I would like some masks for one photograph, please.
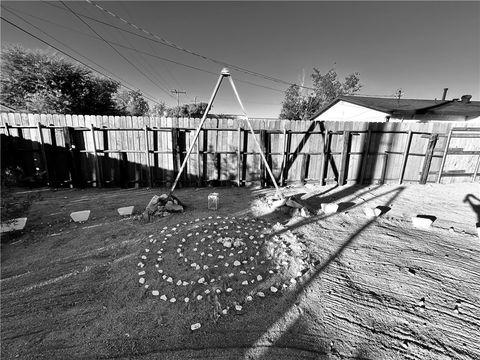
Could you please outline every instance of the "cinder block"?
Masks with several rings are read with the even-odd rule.
[[[16,231],[24,229],[25,225],[26,225],[27,217],[22,217],[24,218],[17,218],[6,222],[1,224],[1,228],[0,232],[2,233],[7,232]]]
[[[128,216],[132,214],[134,209],[134,206],[129,206],[127,207],[122,207],[117,209],[119,215],[124,216]]]
[[[91,210],[83,210],[85,211],[80,211],[71,213],[70,216],[74,222],[83,222],[87,221],[90,215]]]

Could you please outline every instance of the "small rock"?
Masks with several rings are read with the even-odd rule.
[[[161,297],[160,295],[160,299],[164,301],[167,301],[167,299],[166,295],[162,295]]]
[[[234,290],[231,288],[227,288],[226,291],[228,293],[232,292]]]
[[[173,279],[170,277],[168,277],[166,281],[170,283],[173,283]]]
[[[176,284],[178,286],[182,285],[182,281],[180,280],[178,280]]]
[[[228,310],[227,309],[223,309],[222,312],[222,314],[226,315],[228,312]]]
[[[271,288],[270,286],[270,291],[273,293],[275,293],[279,290],[275,287],[273,285]]]
[[[246,298],[247,301],[252,301],[253,300],[252,296],[248,295]]]
[[[196,323],[191,325],[191,330],[194,331],[200,328],[201,326],[201,324],[200,323]]]
[[[187,297],[185,297],[184,300],[185,303],[187,303],[191,300]]]
[[[247,285],[250,283],[246,280],[245,279],[242,283],[242,285]]]
[[[197,299],[198,301],[202,300],[203,296],[201,295],[197,295]]]
[[[141,277],[139,280],[140,285],[141,284],[144,284],[145,282],[145,278]]]
[[[236,306],[235,304],[235,308],[237,311],[241,311],[242,310],[242,306],[237,304]]]
[[[240,266],[241,265],[240,261],[236,260],[237,261],[234,261],[233,265],[236,266]]]
[[[139,276],[144,275],[145,275],[145,271],[140,271],[138,274]]]
[[[205,282],[205,278],[203,277],[199,279],[198,282],[198,283],[203,284]]]
[[[264,298],[265,296],[266,295],[262,292],[258,292],[257,295],[260,297]]]
[[[175,303],[176,301],[176,299],[175,298],[171,298],[170,301],[171,303]]]
[[[152,293],[153,296],[158,296],[159,295],[159,291],[155,290],[153,290]]]
[[[257,281],[259,281],[263,280],[263,277],[261,275],[257,275]]]

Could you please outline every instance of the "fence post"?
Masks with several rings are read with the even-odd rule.
[[[425,156],[423,167],[420,179],[420,184],[426,184],[427,181],[434,150],[438,138],[438,134],[431,134],[429,138],[429,141],[427,146],[427,150]]]
[[[368,161],[370,144],[371,136],[371,129],[368,129],[364,140],[362,157],[362,161],[361,165],[360,174],[359,184],[363,184],[365,179],[366,168]]]
[[[207,181],[208,171],[208,130],[204,128],[202,129],[203,133],[203,155],[202,164],[203,162],[202,181],[204,185],[205,185]]]
[[[144,127],[145,148],[145,152],[147,169],[147,176],[148,186],[151,187],[152,187],[152,180],[151,169],[150,154],[148,136],[148,127],[146,124]]]
[[[78,150],[75,143],[73,133],[74,129],[71,127],[63,127],[65,145],[68,151],[69,156],[70,160],[69,162],[71,166],[70,166],[69,170],[70,180],[70,188],[72,188],[81,185],[80,177],[78,169],[79,160],[78,157]],[[52,145],[56,147],[56,142],[55,135],[53,135],[52,140]],[[54,134],[55,129],[51,127],[51,131]]]
[[[237,132],[238,139],[237,146],[237,186],[240,187],[241,185],[241,147],[242,141],[241,143],[242,132],[242,128],[240,127],[238,127]]]
[[[249,132],[244,130],[243,135],[243,150],[242,169],[242,180],[244,187],[246,184],[247,180],[248,160],[248,140]]]
[[[93,124],[90,124],[90,130],[92,138],[93,151],[94,157],[94,169],[93,178],[96,187],[102,187],[102,180],[100,164],[98,160],[98,156],[96,142],[95,133],[95,129]]]
[[[445,146],[444,152],[442,157],[441,164],[439,170],[439,172],[437,178],[437,183],[440,183],[444,167],[445,164],[448,151],[448,150],[450,143],[453,130],[453,126],[449,131]]]
[[[172,151],[173,171],[173,178],[177,178],[176,177],[178,173],[179,166],[178,151],[179,151],[178,146],[178,128],[172,128],[172,133],[171,131],[172,137]]]
[[[337,182],[338,185],[344,185],[346,182],[348,175],[348,161],[349,157],[350,135],[350,131],[344,131],[343,134],[344,139],[343,144],[341,156],[341,165],[339,174],[339,178]]]
[[[325,179],[328,173],[328,163],[330,155],[330,153],[331,133],[329,131],[325,130],[325,135],[326,141],[324,145],[323,154],[323,158],[321,172],[321,176],[320,183],[321,181],[321,186],[325,185],[326,183]]]
[[[202,179],[201,174],[201,166],[200,147],[200,139],[197,139],[196,144],[196,153],[197,171],[197,184],[196,182],[197,187],[200,187],[202,182],[201,179]]]
[[[263,189],[266,185],[266,169],[265,165],[263,161],[260,162],[261,182],[261,186]],[[261,150],[265,155],[266,145],[266,130],[260,130],[260,140]]]
[[[403,182],[404,175],[408,158],[410,148],[413,134],[412,130],[409,130],[408,132],[406,145],[403,153],[403,157],[402,162],[400,175],[399,180],[399,184],[402,184]]]
[[[48,164],[45,149],[44,139],[42,129],[43,125],[39,122],[38,121],[37,125],[39,133],[40,142],[41,150],[42,157],[46,173],[47,179],[47,186],[50,186],[51,184],[50,180]]]

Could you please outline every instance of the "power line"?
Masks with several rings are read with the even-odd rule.
[[[168,62],[184,67],[199,71],[213,75],[217,77],[219,73],[217,73],[204,69],[194,66],[186,64],[173,60],[153,54],[131,47],[118,43],[111,41],[109,42],[116,46],[131,50],[163,61]],[[88,37],[100,40],[99,38],[86,33],[51,21],[34,15],[29,14],[23,11],[16,10],[29,16],[54,25],[77,32]],[[278,92],[285,93],[286,91],[270,87],[265,85],[261,85],[247,80],[237,79],[237,81],[258,87]],[[131,34],[154,42],[159,43],[158,41],[139,35],[124,29],[118,28]],[[96,19],[89,17],[85,15],[79,15],[84,17],[103,24],[117,28],[117,27],[108,24]],[[59,7],[58,8],[64,11],[68,11],[66,9]],[[56,5],[52,5],[47,2],[46,4],[56,7]],[[3,6],[4,8],[9,9],[8,7]],[[48,36],[53,37],[51,36],[47,34]]]
[[[135,86],[107,69],[93,60],[80,53],[68,45],[57,39],[30,22],[18,14],[14,11],[6,7],[4,7],[6,11],[11,13],[13,15],[45,35],[64,46],[78,55],[86,59],[97,66],[118,79],[119,79],[123,86],[131,90],[134,90],[126,86],[123,83],[127,84],[134,88]],[[145,94],[151,97],[154,97],[149,94]],[[94,70],[97,72],[99,71]]]
[[[88,68],[101,75],[113,81],[118,82],[118,81],[107,75],[99,71],[91,66],[69,54],[66,52],[35,35],[19,26],[0,15],[0,19],[7,22],[7,23],[21,31],[27,34],[41,42],[69,57]],[[150,100],[158,104],[161,104],[152,97],[144,96]],[[121,84],[126,88],[130,90],[134,91],[136,90],[124,84]]]
[[[287,85],[292,85],[294,84],[287,81],[270,76],[243,68],[236,65],[227,63],[198,53],[187,49],[180,46],[145,29],[137,25],[132,23],[125,19],[106,9],[90,0],[84,0],[88,3],[96,7],[102,11],[119,20],[138,30],[143,32],[159,40],[163,43],[171,47],[176,49],[212,62],[235,69],[253,76],[261,77],[268,80]],[[312,88],[301,85],[297,85],[300,87],[310,90],[315,90]]]
[[[100,38],[119,55],[140,73],[155,86],[159,89],[164,92],[169,96],[172,97],[172,96],[168,91],[157,84],[147,75],[139,68],[119,51],[112,45],[101,35],[92,27],[78,15],[68,6],[62,1],[60,1],[69,11],[83,23],[93,32]]]

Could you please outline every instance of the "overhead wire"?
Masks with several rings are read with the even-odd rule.
[[[133,48],[116,42],[110,41],[110,43],[116,46],[144,54],[145,55],[155,58],[159,60],[175,64],[184,67],[199,71],[216,76],[216,78],[219,74],[205,69],[190,65],[177,61],[157,55],[146,52],[137,48]],[[15,10],[33,18],[70,30],[91,38],[101,41],[102,40],[97,37],[78,30],[77,29],[73,29],[67,26],[53,22],[49,20],[33,15],[27,13],[23,11]],[[247,80],[239,79],[235,80],[249,85],[266,89],[278,92],[285,93],[285,90],[282,90],[259,84]],[[2,5],[5,9],[9,10],[9,8],[3,5]],[[50,37],[55,38],[42,31]],[[156,41],[149,38],[146,39]],[[61,8],[62,10],[66,9]]]
[[[165,93],[172,98],[175,98],[170,92],[162,87],[156,83],[138,67],[131,61],[119,51],[107,40],[101,35],[91,26],[78,15],[67,5],[62,1],[60,1],[66,8],[70,10],[71,13],[83,23],[93,32],[100,38],[111,48],[121,57],[133,67],[149,81],[156,87]]]
[[[0,20],[1,19],[6,22],[12,26],[34,38],[39,41],[47,45],[74,60],[93,71],[113,81],[118,82],[119,81],[107,75],[96,69],[90,65],[80,60],[72,55],[52,44],[42,39],[36,35],[26,30],[9,20],[2,16],[0,16]],[[157,104],[162,104],[152,96],[144,94],[144,96],[148,99]],[[121,85],[130,90],[134,91],[135,89],[128,86],[122,83]]]

